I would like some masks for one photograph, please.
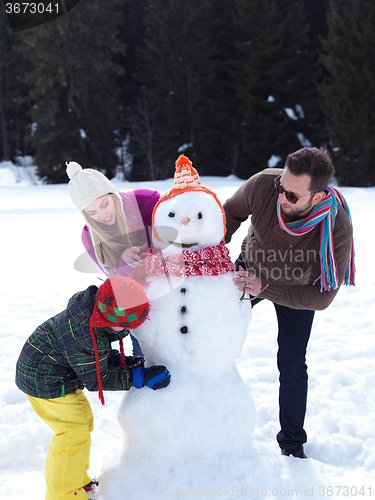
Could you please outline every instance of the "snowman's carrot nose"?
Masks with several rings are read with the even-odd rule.
[[[183,224],[186,225],[189,223],[189,219],[188,218],[184,218],[186,219],[183,219]]]

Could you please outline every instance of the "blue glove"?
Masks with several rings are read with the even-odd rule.
[[[146,386],[154,390],[166,387],[169,385],[171,376],[165,366],[158,365],[145,368],[136,368],[132,370],[133,382],[134,387],[139,388]]]

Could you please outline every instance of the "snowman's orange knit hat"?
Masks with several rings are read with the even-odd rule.
[[[178,195],[188,192],[196,191],[197,192],[205,192],[213,196],[220,208],[223,216],[224,234],[225,236],[226,228],[226,222],[225,213],[222,205],[215,193],[206,187],[202,186],[197,170],[192,166],[192,162],[184,155],[180,155],[176,162],[176,168],[174,178],[174,183],[172,189],[166,192],[159,200],[155,206],[152,217],[152,225],[154,226],[155,213],[160,203]],[[154,234],[159,241],[160,239],[154,230]]]

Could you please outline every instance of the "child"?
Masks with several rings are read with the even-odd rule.
[[[103,390],[129,390],[132,386],[140,388],[146,385],[154,390],[168,386],[171,376],[163,365],[144,368],[142,358],[125,357],[121,340],[129,333],[129,329],[135,328],[144,322],[148,315],[149,305],[142,287],[131,278],[118,276],[107,280],[100,287],[90,286],[85,291],[74,294],[69,301],[67,308],[38,327],[27,340],[18,359],[16,370],[16,383],[19,389],[25,392],[34,410],[56,432],[49,446],[45,468],[45,475],[47,486],[46,500],[87,500],[87,495],[94,483],[88,475],[90,451],[90,434],[93,429],[93,416],[89,403],[82,390],[85,386],[90,391],[98,390],[100,401],[104,404]],[[111,342],[120,340],[120,352],[111,349]]]

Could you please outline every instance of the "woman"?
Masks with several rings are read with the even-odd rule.
[[[140,260],[140,253],[151,245],[150,230],[153,210],[160,197],[159,192],[143,189],[126,192],[119,192],[106,176],[96,170],[88,168],[84,169],[76,162],[69,162],[67,166],[67,173],[70,180],[69,185],[69,193],[73,202],[86,219],[86,224],[82,231],[82,240],[85,248],[90,256],[107,276],[129,276],[134,269],[141,266]],[[133,336],[133,355],[141,355],[141,351],[138,343]]]

